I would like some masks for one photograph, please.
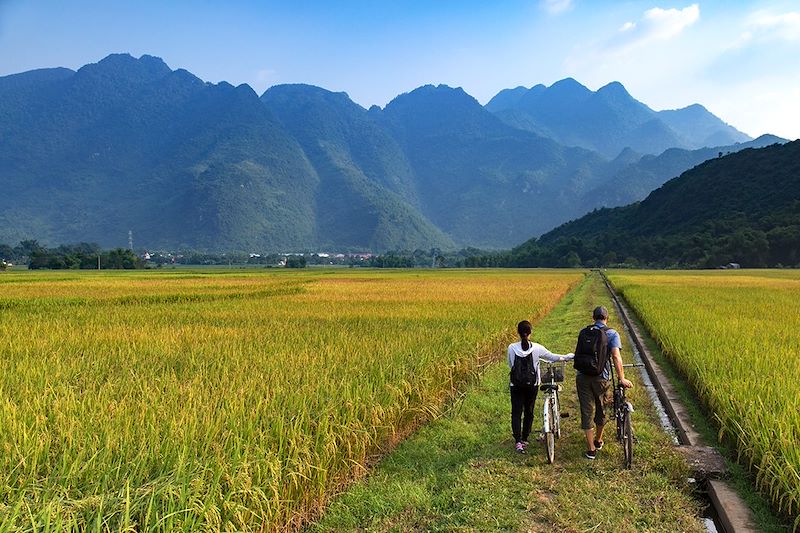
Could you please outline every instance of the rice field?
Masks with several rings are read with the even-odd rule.
[[[719,422],[721,438],[730,438],[736,445],[741,459],[756,472],[758,486],[765,491],[779,510],[795,518],[795,530],[800,526],[800,379],[800,271],[683,272],[613,272],[608,275],[614,285],[625,297],[677,367],[684,373],[704,404]]]
[[[281,530],[295,528],[316,513],[338,487],[363,473],[370,461],[421,423],[438,415],[451,397],[502,352],[497,349],[513,337],[516,322],[523,318],[537,321],[584,275],[573,271],[431,271],[375,272],[344,269],[335,271],[223,271],[0,273],[0,531],[112,531]]]

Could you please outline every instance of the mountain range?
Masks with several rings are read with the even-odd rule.
[[[183,69],[173,70],[157,57],[116,54],[74,71],[64,68],[42,69],[0,78],[0,243],[35,238],[48,245],[89,240],[105,246],[124,245],[131,230],[137,247],[223,251],[382,250],[467,247],[501,248],[513,245],[594,209],[637,200],[682,171],[717,154],[784,141],[773,136],[751,140],[697,105],[674,111],[655,112],[631,97],[619,83],[592,92],[573,80],[501,92],[485,106],[459,88],[428,85],[397,97],[384,107],[362,108],[346,95],[307,85],[278,85],[259,96],[247,85],[209,84]],[[698,148],[713,141],[715,148]]]
[[[500,91],[485,107],[510,125],[546,136],[568,146],[577,146],[596,151],[611,159],[627,148],[645,154],[658,154],[670,148],[694,149],[735,144],[752,140],[749,136],[728,125],[697,103],[682,109],[657,112],[633,98],[620,82],[612,82],[594,92],[570,77],[547,87],[541,84],[528,89],[521,87]]]

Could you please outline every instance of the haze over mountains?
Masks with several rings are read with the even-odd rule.
[[[508,247],[597,208],[636,201],[671,177],[717,154],[783,140],[769,136],[753,141],[697,105],[680,110],[656,112],[631,97],[620,84],[612,83],[594,93],[569,78],[550,87],[501,91],[485,108],[461,89],[427,85],[393,99],[385,108],[364,109],[342,94],[303,84],[272,87],[259,98],[248,85],[208,84],[182,69],[172,70],[158,57],[115,54],[75,71],[58,67],[0,77],[0,243],[35,238],[48,245],[91,240],[105,246],[123,245],[132,229],[137,246],[167,249],[188,248],[219,251],[384,250],[424,248]]]

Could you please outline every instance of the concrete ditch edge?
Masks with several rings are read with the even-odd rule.
[[[648,374],[667,413],[676,429],[681,448],[686,452],[692,452],[688,448],[708,448],[699,433],[695,431],[688,413],[671,383],[642,341],[643,335],[629,317],[632,313],[625,302],[618,295],[603,272],[600,273],[619,314],[628,328],[632,341],[638,349]],[[735,490],[724,479],[714,479],[725,472],[711,472],[707,481],[709,499],[717,514],[726,533],[754,533],[758,531],[751,510]]]

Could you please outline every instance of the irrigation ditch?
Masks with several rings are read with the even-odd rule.
[[[693,480],[698,484],[699,492],[708,499],[708,512],[704,519],[708,530],[729,533],[743,533],[758,532],[753,515],[748,506],[726,479],[727,473],[725,460],[716,448],[709,445],[694,428],[688,412],[674,387],[663,370],[652,356],[643,340],[646,334],[630,319],[635,315],[630,309],[624,299],[618,295],[604,273],[600,273],[634,348],[634,359],[644,365],[642,375],[645,386],[650,394],[665,430],[672,436],[678,451],[683,455],[693,474]]]

